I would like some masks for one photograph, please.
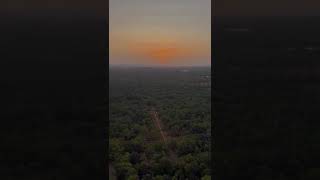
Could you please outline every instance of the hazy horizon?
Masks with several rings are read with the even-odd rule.
[[[211,64],[198,64],[182,65],[184,64],[178,65],[174,65],[170,64],[166,65],[150,64],[117,64],[111,63],[110,62],[109,67],[113,67],[117,66],[117,67],[121,66],[126,67],[153,67],[158,68],[167,67],[171,68],[171,67],[175,68],[184,67],[192,68],[193,67],[206,67],[211,68]]]
[[[110,39],[109,44],[110,49],[109,60],[109,64],[125,64],[155,66],[179,66],[183,65],[190,66],[207,65],[211,64],[211,0],[201,0],[197,1],[189,0],[164,0],[160,1],[154,0],[110,0],[110,26],[109,35]]]

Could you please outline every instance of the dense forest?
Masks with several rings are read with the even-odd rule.
[[[109,175],[109,179],[129,179],[133,180],[137,179],[148,180],[146,179],[167,180],[176,179],[203,180],[207,180],[211,179],[211,159],[210,155],[211,143],[211,74],[210,67],[165,68],[137,67],[110,67],[109,92]]]

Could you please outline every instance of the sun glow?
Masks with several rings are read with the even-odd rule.
[[[166,64],[176,59],[180,58],[184,55],[184,51],[183,48],[176,44],[156,43],[149,43],[151,44],[147,44],[137,47],[139,48],[134,50],[138,53],[138,55],[160,64]]]
[[[161,64],[165,64],[169,62],[171,58],[172,59],[177,58],[179,55],[179,50],[178,48],[166,47],[157,47],[155,48],[151,48],[146,51],[146,55],[153,59],[157,62]]]
[[[150,62],[152,63],[163,64],[169,64],[185,57],[190,57],[192,54],[192,50],[189,48],[178,43],[174,42],[162,42],[158,42],[138,43],[134,43],[130,45],[129,50],[136,56],[146,59]]]

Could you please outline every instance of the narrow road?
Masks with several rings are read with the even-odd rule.
[[[167,137],[163,130],[162,129],[161,124],[161,120],[159,118],[158,113],[154,110],[151,111],[152,119],[154,123],[158,128],[160,132],[162,139],[166,147],[168,147],[167,141]],[[175,154],[169,147],[168,150],[169,156],[171,160],[176,161],[177,158]]]
[[[152,119],[154,123],[158,128],[160,132],[164,145],[168,148],[168,153],[171,160],[175,161],[177,158],[177,157],[173,151],[168,147],[167,140],[168,139],[166,135],[163,131],[161,127],[161,121],[159,117],[157,112],[155,110],[151,110]]]
[[[158,115],[158,113],[156,111],[152,110],[151,113],[153,118],[152,118],[155,124],[158,128],[161,134],[163,142],[166,144],[167,144],[167,140],[166,136],[163,131],[161,127],[160,121]]]

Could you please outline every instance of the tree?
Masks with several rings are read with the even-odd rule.
[[[207,175],[205,176],[204,176],[200,179],[203,180],[211,180],[211,176]]]
[[[119,162],[121,163],[117,163],[115,167],[116,168],[117,174],[120,180],[121,179],[126,179],[131,176],[137,176],[137,172],[133,167],[131,163],[127,162]]]
[[[178,169],[175,173],[174,177],[171,179],[175,180],[186,179],[184,173],[183,174],[183,169]]]
[[[182,139],[181,140],[178,144],[177,148],[179,156],[180,155],[184,155],[195,152],[197,145],[197,143],[194,138],[191,137],[187,137]]]
[[[128,178],[128,180],[139,180],[139,177],[136,175],[130,175]]]
[[[116,161],[121,155],[122,153],[123,155],[124,149],[125,148],[123,148],[119,139],[114,139],[114,138],[110,140],[109,149],[109,159],[112,161]]]
[[[173,150],[176,150],[177,146],[177,142],[174,140],[170,140],[168,143],[169,148]]]
[[[130,155],[130,161],[132,164],[136,164],[140,162],[140,154],[136,152],[132,152]]]
[[[157,169],[157,172],[158,170],[157,174],[172,174],[172,172],[174,168],[170,160],[166,157],[162,157],[159,161]]]
[[[164,177],[159,175],[158,175],[153,179],[156,180],[164,180]]]

